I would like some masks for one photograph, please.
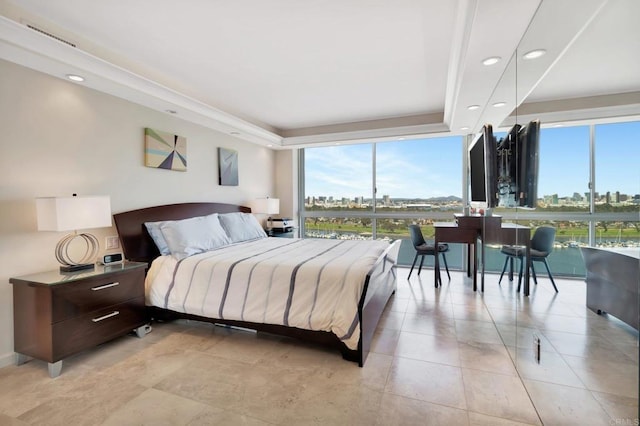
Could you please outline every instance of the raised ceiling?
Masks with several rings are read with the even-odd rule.
[[[0,0],[0,57],[60,77],[73,73],[87,77],[84,85],[163,111],[176,111],[179,117],[258,143],[282,148],[329,142],[380,139],[430,134],[458,134],[474,132],[487,121],[497,126],[512,121],[516,105],[527,116],[543,115],[550,119],[583,118],[590,106],[578,99],[585,99],[612,114],[640,114],[640,30],[633,17],[640,16],[640,3],[636,0],[356,0],[342,1],[256,0],[226,1],[113,0],[101,2],[78,0]],[[520,54],[540,47],[548,52],[538,60],[523,61]],[[484,66],[481,61],[494,55],[503,58],[496,65]],[[75,44],[75,48],[34,30],[30,26]],[[499,109],[490,105],[499,101],[507,104]],[[479,105],[477,110],[468,110],[468,105]]]

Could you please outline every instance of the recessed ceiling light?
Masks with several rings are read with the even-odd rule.
[[[538,58],[546,54],[546,50],[544,49],[537,49],[528,52],[523,55],[524,60],[525,59],[533,59]]]
[[[493,65],[497,63],[501,60],[501,57],[497,56],[492,56],[494,57],[489,57],[483,60],[482,63],[483,65],[488,66]]]
[[[558,123],[557,123],[552,126],[554,127],[562,127],[565,125]]]
[[[468,126],[464,126],[459,129],[465,131],[470,129],[469,128]]]
[[[493,107],[502,107],[506,105],[506,102],[497,102],[493,104]]]
[[[177,111],[175,110],[168,109],[164,111],[168,113],[171,114],[177,114]]]
[[[336,142],[335,145],[341,145],[341,143]]]
[[[268,144],[267,147],[273,147],[273,144]]]
[[[466,108],[469,110],[475,110],[480,108],[480,106],[478,105],[471,105]]]
[[[399,137],[398,140],[405,140],[405,138],[403,137]]]
[[[67,74],[66,77],[71,80],[77,82],[83,82],[85,79],[81,76],[73,74]]]

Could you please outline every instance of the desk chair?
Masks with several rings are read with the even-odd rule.
[[[531,241],[531,271],[534,282],[537,286],[537,279],[533,265],[533,262],[542,262],[545,266],[552,284],[556,292],[558,291],[546,259],[552,251],[556,232],[555,228],[548,226],[542,226],[537,228]],[[525,260],[525,247],[519,246],[502,245],[501,252],[507,256],[503,268],[499,281],[499,285],[507,267],[507,263],[510,262],[510,269],[509,276],[512,280],[513,272],[513,258],[519,259],[520,263],[517,292],[520,291],[523,269],[523,264]]]
[[[421,257],[418,273],[419,276],[424,260],[424,256],[429,255],[434,256],[441,252],[449,280],[451,279],[445,254],[449,249],[448,244],[438,244],[438,248],[437,253],[433,244],[427,244],[424,238],[420,228],[418,225],[409,225],[410,236],[413,245],[416,252],[408,278],[409,279],[416,263],[418,256],[422,256]],[[438,269],[438,277],[440,273]]]

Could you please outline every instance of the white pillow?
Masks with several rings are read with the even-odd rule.
[[[254,216],[248,213],[236,212],[238,213],[228,213],[219,215],[220,224],[226,232],[230,239],[233,243],[254,240],[263,238],[267,238],[265,231]]]
[[[160,228],[162,224],[168,223],[165,221],[160,221],[158,222],[145,222],[144,224],[149,234],[155,243],[161,255],[170,255],[171,253],[164,237]]]
[[[189,256],[222,247],[231,243],[231,241],[220,224],[217,213],[211,215],[191,218],[177,221],[171,221],[163,223],[160,228],[171,254],[178,260],[185,258]]]

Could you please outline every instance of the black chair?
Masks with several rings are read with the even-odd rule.
[[[548,226],[542,226],[537,228],[531,240],[531,246],[530,251],[532,264],[531,265],[531,271],[534,282],[537,286],[537,279],[533,265],[533,262],[542,262],[545,266],[552,284],[556,292],[558,291],[546,259],[553,249],[556,231],[555,228]],[[510,269],[509,276],[512,280],[513,272],[513,259],[516,258],[520,260],[519,274],[517,291],[519,292],[520,290],[526,251],[524,246],[514,246],[504,245],[500,251],[507,256],[500,276],[499,285],[507,267],[507,263],[510,262]]]
[[[409,279],[411,275],[418,257],[421,256],[421,259],[418,272],[419,276],[424,260],[424,256],[430,255],[434,256],[441,252],[449,280],[451,280],[445,254],[449,249],[448,244],[438,244],[438,248],[437,253],[433,244],[429,244],[425,241],[419,225],[409,225],[410,236],[413,245],[416,252],[408,278]],[[438,277],[440,277],[440,272],[438,269]]]

